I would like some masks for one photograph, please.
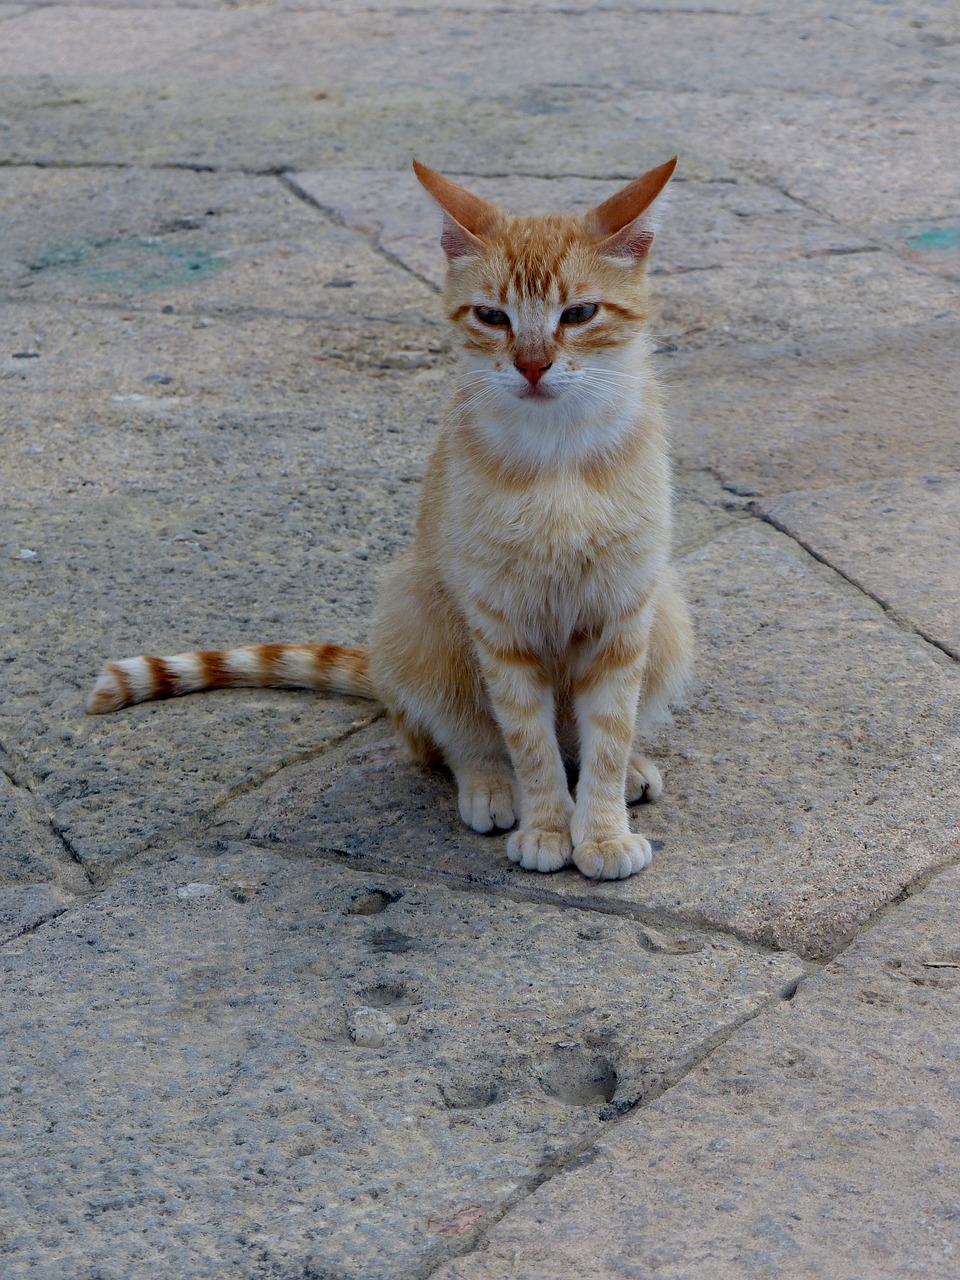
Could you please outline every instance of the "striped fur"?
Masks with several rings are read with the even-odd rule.
[[[625,804],[663,791],[659,770],[634,744],[634,734],[657,721],[682,691],[691,662],[692,632],[682,592],[669,561],[672,495],[663,416],[644,326],[649,310],[645,266],[654,233],[650,207],[673,172],[673,161],[644,175],[585,216],[512,217],[420,164],[416,174],[444,212],[442,244],[449,261],[445,308],[462,354],[463,371],[426,472],[414,544],[384,575],[367,649],[334,645],[274,645],[127,660],[107,665],[90,698],[91,712],[109,712],[130,703],[230,685],[304,687],[376,698],[385,704],[411,757],[425,765],[447,764],[457,779],[460,816],[474,831],[509,830],[507,856],[524,868],[548,873],[573,862],[588,877],[627,877],[650,862],[650,844],[629,827]],[[566,763],[580,765],[575,796],[569,792]]]
[[[311,689],[369,698],[375,696],[370,680],[367,650],[361,647],[330,644],[262,644],[225,650],[197,651],[166,657],[140,656],[106,664],[90,696],[87,709],[92,714],[105,714],[136,703],[226,687],[263,687]]]

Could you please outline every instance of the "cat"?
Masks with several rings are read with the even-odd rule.
[[[634,745],[634,735],[663,718],[686,684],[694,645],[688,609],[670,561],[672,489],[660,396],[650,358],[646,264],[654,233],[651,207],[674,172],[676,158],[649,171],[584,215],[512,216],[414,160],[416,176],[443,211],[441,245],[448,261],[444,305],[465,365],[425,474],[413,546],[387,570],[366,647],[262,644],[237,649],[128,659],[105,666],[87,708],[98,714],[140,701],[230,685],[304,687],[380,699],[413,761],[453,771],[463,821],[475,831],[507,830],[507,858],[524,868],[549,873],[572,863],[588,878],[621,879],[649,865],[650,844],[628,826],[626,804],[661,795],[661,773]],[[564,760],[579,764],[574,800]]]

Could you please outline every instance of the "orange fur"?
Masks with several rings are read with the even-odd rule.
[[[231,684],[299,685],[377,697],[389,707],[396,731],[416,761],[448,764],[458,780],[460,815],[477,831],[518,826],[508,838],[507,855],[524,867],[549,872],[572,861],[588,876],[617,879],[649,863],[649,843],[628,828],[626,801],[658,797],[663,786],[656,766],[632,747],[635,730],[656,721],[682,689],[691,660],[692,636],[686,605],[669,561],[672,495],[661,405],[642,324],[649,312],[645,266],[654,231],[649,208],[673,173],[675,159],[649,172],[584,216],[513,217],[415,161],[416,175],[444,212],[442,244],[450,262],[444,302],[465,366],[426,473],[414,544],[385,575],[367,650],[343,646],[265,646],[160,659],[132,659],[107,666],[91,698],[90,711],[107,711],[134,701]],[[576,799],[569,794],[564,755],[580,761]]]

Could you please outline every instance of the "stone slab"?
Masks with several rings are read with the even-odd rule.
[[[925,636],[960,661],[960,474],[930,474],[780,496],[765,509],[771,519]]]
[[[803,982],[792,1002],[780,1005],[739,1031],[666,1095],[631,1117],[582,1157],[577,1169],[554,1178],[492,1228],[482,1248],[434,1273],[438,1280],[547,1280],[569,1273],[588,1280],[655,1275],[670,1280],[706,1275],[724,1280],[790,1276],[811,1280],[898,1280],[904,1277],[947,1280],[957,1274],[960,1114],[956,1067],[960,1052],[960,951],[957,946],[960,875],[955,868],[891,912],[822,973]]]
[[[281,480],[340,468],[417,478],[422,471],[446,396],[443,352],[430,351],[438,331],[426,318],[420,327],[404,330],[403,345],[422,367],[403,370],[382,367],[399,347],[395,327],[374,320],[336,328],[306,317],[128,313],[92,308],[59,309],[51,306],[5,308],[0,366],[9,430],[0,436],[0,464],[16,481],[13,506],[79,495],[104,496],[124,491],[169,491],[172,496],[251,482],[261,473]]]
[[[582,1143],[596,1137],[639,1097],[660,1089],[739,1024],[794,987],[803,970],[791,956],[764,956],[719,936],[651,930],[593,913],[498,901],[282,857],[248,845],[214,857],[180,849],[117,882],[86,905],[3,948],[0,1145],[4,1167],[18,1172],[0,1185],[0,1261],[5,1276],[112,1280],[136,1274],[329,1277],[374,1280],[424,1274]],[[384,1043],[366,1044],[375,1025]]]
[[[660,803],[633,809],[633,823],[656,843],[652,867],[624,882],[591,883],[573,869],[543,877],[507,864],[502,837],[478,837],[465,829],[457,816],[452,786],[447,779],[406,765],[380,731],[346,748],[341,759],[291,770],[227,806],[218,817],[225,829],[297,851],[505,889],[514,894],[694,922],[819,959],[836,952],[871,915],[944,860],[960,829],[960,675],[941,652],[891,623],[879,606],[767,526],[739,523],[684,559],[700,645],[696,684],[688,706],[654,746],[667,786]]]
[[[196,45],[221,43],[230,32],[253,23],[256,16],[248,11],[211,12],[193,8],[178,10],[175,18],[170,11],[113,7],[105,9],[53,5],[33,8],[5,26],[3,46],[0,50],[0,75],[21,77],[74,78],[78,72],[92,80],[110,77],[143,76],[169,60],[179,61]]]
[[[362,638],[371,603],[373,565],[396,553],[396,509],[413,505],[408,484],[385,485],[382,477],[333,477],[320,474],[269,482],[256,477],[233,486],[229,504],[215,489],[180,493],[168,488],[116,496],[81,498],[6,513],[4,540],[10,550],[1,562],[5,634],[18,637],[6,667],[0,733],[12,756],[29,766],[37,790],[76,854],[93,873],[131,854],[166,826],[196,820],[210,805],[289,762],[323,750],[378,714],[375,704],[266,690],[148,704],[111,717],[86,717],[85,699],[103,661],[142,652],[173,652],[255,641]]]
[[[51,905],[72,900],[72,896],[89,888],[87,878],[57,833],[34,795],[23,785],[14,780],[18,770],[5,751],[0,756],[0,921],[0,931],[8,930],[17,922],[30,918],[32,923],[42,918]]]
[[[782,94],[759,85],[750,95],[747,119],[741,95],[717,96],[707,113],[701,95],[679,92],[670,96],[678,135],[699,154],[712,152],[738,171],[775,185],[808,206],[873,236],[877,243],[906,251],[905,239],[956,210],[960,196],[960,178],[950,160],[960,142],[955,114],[951,109],[960,76],[955,45],[920,60],[889,44],[873,70],[884,78],[882,93],[873,92],[854,70],[821,93]],[[641,95],[624,106],[641,127],[649,112],[649,103]],[[957,267],[935,257],[927,259],[932,270],[944,267],[955,278]]]
[[[960,343],[958,315],[920,324],[877,329],[870,323],[845,334],[821,336],[810,312],[804,309],[801,335],[777,343],[745,345],[737,350],[680,352],[664,361],[676,457],[685,468],[704,467],[740,495],[754,497],[884,478],[947,471],[960,467],[955,419],[950,407],[960,400],[960,366],[953,356]],[[664,293],[677,282],[662,281]]]
[[[420,283],[373,251],[364,239],[323,217],[274,177],[126,169],[49,170],[26,166],[5,169],[3,200],[5,253],[0,271],[0,296],[17,303],[92,303],[133,312],[163,313],[163,308],[209,316],[226,313],[311,319],[318,327],[317,347],[326,331],[335,342],[338,330],[378,321],[393,326],[401,346],[406,329],[433,308],[433,299]]]

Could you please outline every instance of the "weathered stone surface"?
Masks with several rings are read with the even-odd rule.
[[[543,877],[507,864],[501,837],[476,837],[460,824],[450,782],[402,763],[397,750],[377,734],[347,750],[341,761],[306,765],[239,799],[224,815],[238,830],[288,847],[437,874],[477,884],[506,885],[512,893],[669,914],[813,956],[829,955],[852,937],[857,927],[919,875],[942,862],[960,826],[960,676],[936,649],[890,625],[879,607],[769,529],[740,525],[707,543],[682,562],[691,590],[701,651],[691,703],[658,745],[667,788],[658,804],[633,809],[634,824],[656,842],[652,867],[627,881],[595,884],[573,870]]]
[[[44,808],[26,787],[13,781],[19,771],[7,753],[0,748],[0,944],[73,906],[89,888],[89,881],[66,843],[48,818]],[[23,770],[24,777],[31,777],[29,770]]]
[[[104,660],[142,652],[169,652],[262,640],[359,639],[370,611],[373,566],[395,553],[397,511],[413,501],[402,483],[385,496],[382,480],[319,474],[297,480],[236,484],[230,506],[216,493],[181,495],[160,491],[35,507],[8,517],[3,573],[7,623],[19,640],[6,668],[0,731],[12,755],[30,759],[38,790],[77,854],[91,870],[128,855],[165,826],[184,822],[234,790],[261,779],[282,764],[318,751],[378,714],[370,702],[274,691],[236,692],[141,706],[110,717],[86,717],[85,699]]]
[[[803,982],[795,997],[743,1028],[664,1097],[634,1115],[588,1152],[577,1168],[554,1179],[493,1227],[482,1249],[436,1272],[437,1280],[547,1280],[567,1274],[590,1280],[649,1275],[675,1280],[702,1275],[731,1280],[778,1276],[828,1280],[898,1280],[902,1277],[947,1280],[956,1274],[960,1171],[955,1157],[960,1000],[960,950],[957,946],[960,874],[954,869],[890,913],[822,974]]]
[[[775,522],[955,658],[960,659],[960,475],[930,474],[780,496],[765,509]]]
[[[902,475],[960,469],[955,417],[948,407],[960,400],[960,367],[952,355],[960,342],[960,326],[955,318],[879,331],[865,315],[866,326],[854,333],[821,337],[812,324],[797,339],[714,352],[679,353],[666,361],[676,458],[687,467],[705,467],[744,496],[760,496]]]
[[[8,429],[0,437],[0,465],[18,481],[9,506],[80,496],[100,498],[120,492],[163,492],[170,497],[238,485],[242,490],[262,475],[299,478],[343,469],[395,475],[399,484],[419,479],[448,391],[440,368],[400,371],[380,368],[383,353],[396,343],[395,326],[370,320],[364,327],[269,315],[119,314],[112,309],[75,308],[65,316],[50,305],[8,308],[8,357],[0,360]],[[428,298],[423,319],[406,329],[427,346],[432,342],[435,301]],[[14,358],[14,352],[37,351],[32,358]],[[156,376],[172,379],[168,384],[147,381]]]
[[[381,321],[395,326],[392,343],[431,306],[430,294],[406,272],[388,263],[357,236],[319,215],[277,178],[164,170],[48,171],[26,166],[5,169],[6,252],[0,271],[0,287],[16,302],[93,302],[118,307],[135,320],[141,312],[157,314],[166,306],[196,318],[232,313],[246,319],[276,317],[311,321],[317,325],[318,353],[325,331],[336,348],[338,330]]]
[[[632,921],[479,897],[280,857],[250,846],[207,858],[182,850],[126,877],[86,906],[3,948],[0,1144],[4,1166],[19,1171],[0,1188],[0,1253],[4,1275],[175,1275],[409,1277],[448,1253],[447,1241],[498,1212],[557,1159],[687,1067],[713,1041],[792,986],[803,971],[791,956],[766,957],[719,937],[688,932],[651,939]],[[397,1028],[378,1049],[353,1042],[348,1029],[360,1007],[381,1011]]]

